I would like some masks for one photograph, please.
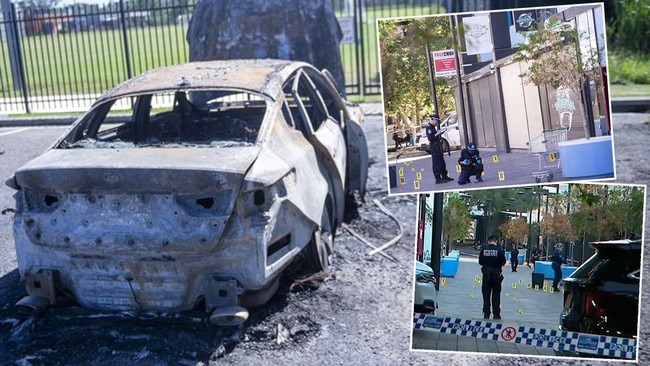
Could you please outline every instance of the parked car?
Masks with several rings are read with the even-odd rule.
[[[434,272],[430,267],[423,263],[416,261],[416,267],[414,287],[414,312],[423,313],[435,314],[435,311],[438,307],[436,287],[436,280]]]
[[[456,150],[461,148],[460,134],[458,125],[457,112],[453,111],[444,116],[441,120],[439,128],[447,130],[442,134],[442,142],[443,152],[445,151]],[[417,132],[415,144],[416,149],[429,151],[429,142],[426,133],[426,124]]]
[[[616,240],[590,243],[597,252],[578,268],[568,277],[564,279],[564,309],[560,317],[560,329],[570,331],[618,337],[637,338],[638,330],[641,253],[642,240]]]
[[[18,305],[35,308],[58,304],[67,299],[89,308],[117,310],[132,309],[172,312],[204,308],[214,324],[235,325],[247,320],[248,308],[266,303],[277,289],[279,276],[287,268],[301,262],[313,271],[327,270],[336,227],[343,219],[346,199],[363,197],[367,177],[368,155],[359,107],[345,102],[327,74],[305,63],[275,60],[231,60],[184,64],[153,70],[125,82],[100,97],[88,112],[43,154],[17,170],[7,183],[15,193],[14,236],[19,270],[29,294]]]

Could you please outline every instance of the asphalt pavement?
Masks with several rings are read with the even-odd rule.
[[[563,292],[549,292],[553,281],[546,279],[546,289],[535,290],[531,283],[533,269],[523,265],[519,265],[516,272],[512,272],[509,261],[503,268],[503,279],[501,297],[501,320],[487,320],[487,322],[497,322],[517,328],[521,326],[539,329],[557,330],[563,306]],[[435,316],[472,320],[483,321],[481,284],[476,280],[482,278],[477,256],[462,254],[457,272],[454,277],[445,277],[438,293],[439,308],[436,312]],[[446,334],[428,329],[412,330],[412,351],[452,351],[509,354],[541,356],[556,356],[555,351],[551,348],[482,339],[477,337]]]

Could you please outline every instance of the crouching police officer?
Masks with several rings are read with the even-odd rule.
[[[504,251],[497,245],[497,240],[496,236],[492,235],[488,238],[488,244],[482,248],[479,255],[479,263],[482,267],[482,275],[483,314],[485,319],[489,319],[491,309],[495,319],[501,319],[500,312],[500,295],[503,279],[502,272],[502,268],[506,263],[506,259]]]
[[[462,185],[470,182],[470,177],[475,175],[478,182],[482,182],[481,176],[483,172],[483,166],[479,151],[474,143],[470,143],[467,147],[461,150],[460,157],[457,162],[461,167],[461,173],[458,180],[458,184]]]

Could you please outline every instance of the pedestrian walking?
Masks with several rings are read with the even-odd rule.
[[[495,319],[501,319],[500,310],[500,295],[503,281],[502,268],[506,263],[505,253],[497,244],[497,236],[491,235],[488,239],[487,245],[483,246],[479,254],[479,264],[481,265],[482,277],[483,315],[485,319],[489,319],[491,311]]]
[[[449,177],[444,158],[442,144],[442,140],[441,136],[445,131],[440,129],[439,125],[440,121],[438,114],[434,114],[430,116],[429,123],[426,128],[427,137],[429,141],[430,151],[432,158],[432,168],[436,184],[446,183],[454,179]]]
[[[481,176],[484,170],[480,153],[473,142],[463,149],[462,148],[458,162],[461,168],[461,172],[458,180],[458,184],[463,185],[471,182],[469,177],[476,176],[476,182],[481,182],[483,181]]]
[[[555,246],[555,250],[552,257],[552,268],[554,272],[554,278],[552,286],[555,292],[559,291],[558,285],[562,278],[562,272],[561,268],[562,264],[566,264],[567,262],[563,255],[563,243],[559,243]]]
[[[513,243],[512,246],[510,260],[512,272],[517,272],[518,260],[519,251],[516,243]]]

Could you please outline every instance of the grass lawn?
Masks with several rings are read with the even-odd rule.
[[[625,85],[615,84],[611,86],[611,98],[637,97],[645,97],[650,98],[650,85],[629,84]]]
[[[127,58],[122,29],[64,33],[51,35],[24,36],[20,39],[29,97],[84,94],[100,94],[128,78]],[[189,61],[189,47],[185,39],[188,25],[177,25],[142,27],[132,27],[127,29],[128,35],[130,76],[135,76],[149,69]],[[419,7],[367,8],[364,13],[362,25],[357,36],[363,43],[363,60],[357,56],[356,44],[341,45],[342,60],[347,83],[361,85],[360,77],[376,86],[372,92],[379,92],[379,65],[375,24],[377,18],[381,18],[433,14],[439,11],[437,6]],[[9,60],[9,51],[6,42],[0,42],[0,62],[2,66],[0,74],[0,96],[18,98],[23,97],[12,88],[12,71]],[[365,70],[365,75],[359,75],[357,69],[363,65]],[[342,16],[347,14],[336,14]]]

